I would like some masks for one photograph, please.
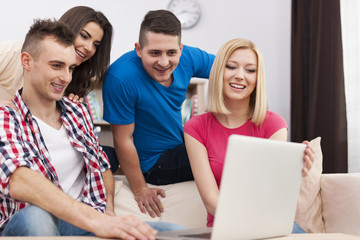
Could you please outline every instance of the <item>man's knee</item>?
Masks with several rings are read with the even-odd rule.
[[[59,235],[59,231],[57,225],[57,219],[53,215],[38,207],[33,205],[31,205],[21,210],[14,215],[5,227],[5,228],[2,234],[4,236],[55,236]]]

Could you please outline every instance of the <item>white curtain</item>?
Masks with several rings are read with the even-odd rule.
[[[348,172],[360,172],[360,5],[357,0],[340,0],[341,12],[341,16],[343,49],[345,88],[346,100],[347,116],[348,138]]]

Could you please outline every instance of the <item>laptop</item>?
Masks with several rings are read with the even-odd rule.
[[[221,183],[220,192],[213,228],[192,229],[176,231],[159,232],[157,239],[181,239],[185,240],[196,239],[228,240],[233,239],[255,239],[277,237],[291,234],[293,227],[302,175],[303,159],[306,144],[279,141],[238,135],[231,135],[228,141]]]

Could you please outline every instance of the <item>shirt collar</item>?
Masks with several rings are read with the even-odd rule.
[[[28,108],[26,104],[22,98],[22,92],[23,88],[22,88],[17,91],[15,96],[13,102],[18,109],[20,114],[25,121],[29,121],[28,120],[32,115],[29,108]],[[57,106],[59,107],[61,115],[62,117],[66,112],[66,106],[64,102],[64,96],[61,100],[57,101]]]

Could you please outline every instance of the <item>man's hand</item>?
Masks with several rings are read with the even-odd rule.
[[[140,211],[145,214],[146,210],[152,218],[156,217],[157,215],[159,218],[164,210],[163,206],[158,196],[159,195],[163,197],[165,197],[165,192],[163,189],[155,188],[143,187],[140,191],[134,192],[135,198],[138,204]]]
[[[103,217],[97,219],[93,222],[93,226],[92,231],[96,236],[101,237],[110,238],[133,239],[156,239],[157,231],[152,228],[146,223],[142,221],[138,218],[134,216],[130,215],[119,217],[121,216],[113,216],[103,215]]]

